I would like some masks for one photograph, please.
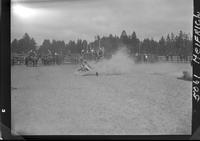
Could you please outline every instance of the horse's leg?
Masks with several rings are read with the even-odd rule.
[[[36,67],[36,59],[34,59],[34,67]]]
[[[38,66],[39,58],[37,58],[36,65],[37,66]]]
[[[25,57],[25,64],[27,67],[27,59]]]
[[[37,67],[37,59],[35,59],[35,67]]]
[[[35,62],[35,67],[37,67],[37,63],[38,59],[36,57]]]
[[[34,67],[34,63],[35,63],[33,58],[32,61],[32,67]]]
[[[29,66],[30,58],[27,60],[27,66]]]
[[[35,60],[36,61],[34,57],[33,59],[33,67],[35,67],[35,62],[36,64]]]

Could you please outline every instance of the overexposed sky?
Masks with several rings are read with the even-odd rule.
[[[150,38],[157,40],[163,35],[165,36],[169,33],[173,32],[176,34],[181,30],[192,35],[192,24],[193,4],[193,0],[12,0],[11,13],[11,39],[17,38],[17,39],[21,38],[24,34],[26,32],[35,39],[39,46],[44,39],[49,39],[64,40],[66,43],[70,40],[85,39],[89,41],[93,41],[95,35],[106,36],[111,34],[120,36],[122,30],[126,30],[127,34],[131,34],[134,30],[139,38],[139,39]]]

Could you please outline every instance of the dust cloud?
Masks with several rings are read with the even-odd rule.
[[[120,48],[115,54],[114,53],[110,59],[104,59],[96,63],[92,62],[90,64],[94,67],[97,72],[105,74],[119,74],[130,73],[133,68],[135,63],[134,62],[133,58],[132,58],[129,56],[126,48]]]

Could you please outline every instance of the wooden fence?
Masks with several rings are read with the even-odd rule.
[[[159,62],[163,62],[178,63],[190,63],[192,59],[192,56],[187,56],[183,58],[179,56],[167,56],[169,57],[165,56],[158,56],[158,60]]]

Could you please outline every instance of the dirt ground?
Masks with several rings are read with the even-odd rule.
[[[14,133],[25,135],[101,135],[158,135],[191,134],[192,106],[192,82],[178,79],[176,78],[182,75],[182,71],[186,70],[191,72],[191,68],[189,64],[184,63],[174,64],[165,63],[161,64],[147,64],[135,65],[131,73],[116,75],[99,75],[98,77],[94,75],[85,76],[75,75],[74,72],[78,66],[74,65],[44,66],[36,67],[16,66],[12,66],[11,71],[11,83],[12,123],[12,129]]]

